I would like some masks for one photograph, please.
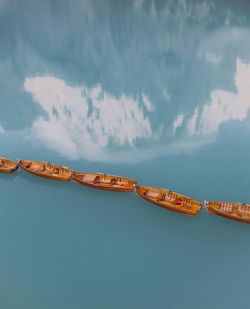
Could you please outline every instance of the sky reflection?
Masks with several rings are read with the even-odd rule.
[[[23,89],[32,94],[33,100],[41,106],[46,115],[35,118],[29,133],[33,138],[37,139],[56,152],[71,159],[77,159],[81,158],[93,161],[113,161],[118,150],[120,154],[120,161],[135,161],[135,156],[140,160],[159,155],[176,153],[184,151],[190,151],[202,145],[216,141],[216,136],[221,124],[234,120],[242,121],[247,117],[250,104],[248,93],[250,82],[250,64],[243,62],[239,57],[236,61],[236,70],[234,78],[236,91],[232,92],[220,89],[213,90],[210,95],[210,100],[203,105],[199,104],[189,118],[183,112],[175,117],[169,130],[165,135],[170,136],[169,141],[162,136],[160,131],[153,133],[150,119],[155,110],[153,103],[144,95],[134,99],[125,96],[115,97],[105,92],[100,85],[90,88],[83,86],[71,86],[57,78],[45,76],[26,78]],[[140,155],[140,148],[136,149],[141,140],[151,143],[155,141],[154,156],[150,149],[144,149],[144,153]],[[171,136],[177,136],[180,130],[179,138],[171,140]],[[159,125],[164,127],[164,121]],[[159,140],[163,144],[159,146]],[[132,156],[127,157],[128,153]]]
[[[90,89],[85,86],[70,86],[60,79],[44,76],[45,77],[26,78],[24,85],[25,90],[31,93],[34,101],[40,104],[43,109],[46,113],[45,117],[41,116],[34,120],[31,130],[32,136],[38,139],[52,149],[71,158],[86,158],[90,160],[101,160],[105,155],[105,149],[116,146],[126,147],[124,146],[132,147],[136,145],[136,141],[140,139],[148,139],[152,138],[152,131],[149,119],[145,117],[143,109],[151,112],[153,108],[151,102],[146,98],[142,96],[140,102],[127,97],[124,95],[118,98],[104,92],[100,85],[98,85]]]
[[[196,111],[193,116],[195,120],[194,129],[191,133],[195,134],[199,133],[204,134],[216,133],[219,129],[220,125],[226,122],[231,121],[242,121],[247,118],[250,105],[249,88],[250,90],[250,63],[245,63],[238,59],[237,58],[236,65],[236,70],[234,78],[236,90],[235,92],[231,92],[219,89],[215,90],[211,93],[211,99],[209,103],[205,104],[201,112],[200,120],[197,120]]]
[[[249,87],[249,66],[250,58],[249,23],[247,17],[243,13],[239,16],[232,7],[213,2],[165,1],[159,2],[140,0],[129,2],[114,2],[76,1],[64,5],[47,0],[35,7],[16,4],[12,6],[6,1],[2,1],[0,7],[1,39],[0,50],[0,95],[1,103],[4,107],[0,116],[0,131],[1,135],[11,132],[39,142],[44,146],[66,158],[111,162],[131,162],[174,153],[188,152],[215,141],[222,124],[248,119],[249,102],[246,91]]]
[[[2,126],[1,125],[0,123],[0,133],[4,133],[4,130]]]

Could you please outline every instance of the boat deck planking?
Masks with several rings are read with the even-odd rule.
[[[202,206],[202,203],[194,200],[193,199],[177,193],[166,189],[157,188],[148,186],[135,186],[135,190],[138,195],[150,202],[156,204],[156,205],[170,210],[189,215],[193,216],[197,215],[200,210]]]
[[[137,181],[135,180],[119,176],[107,174],[97,173],[74,173],[72,179],[74,182],[94,188],[103,190],[121,192],[129,192],[133,191],[135,185],[136,185]]]
[[[15,162],[3,157],[0,157],[0,173],[8,173],[8,174],[12,173],[18,169],[19,165],[17,162]]]
[[[46,178],[61,181],[69,181],[74,173],[68,168],[63,166],[53,164],[46,162],[35,161],[25,160],[20,160],[19,163],[20,167],[24,170],[35,175]]]
[[[219,216],[225,217],[225,218],[237,221],[246,223],[250,223],[250,205],[246,204],[239,203],[225,202],[216,202],[206,201],[205,204],[206,210],[210,213],[215,214]]]

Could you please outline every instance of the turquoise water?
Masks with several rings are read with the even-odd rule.
[[[65,165],[80,171],[96,171],[134,177],[142,184],[168,188],[200,200],[217,200],[250,202],[249,145],[250,131],[250,40],[249,3],[241,0],[233,5],[228,1],[104,1],[0,0],[0,135],[1,155],[14,159],[29,159],[49,161]],[[98,191],[72,183],[57,183],[19,171],[13,175],[0,175],[0,307],[5,309],[152,308],[189,308],[194,309],[249,308],[248,285],[250,277],[249,256],[249,226],[207,214],[204,209],[194,218],[171,212],[154,206],[133,194]]]

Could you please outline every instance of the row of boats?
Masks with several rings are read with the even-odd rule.
[[[100,173],[79,173],[72,170],[67,167],[45,162],[26,160],[20,160],[19,162],[15,162],[0,156],[0,173],[13,173],[20,167],[24,170],[33,174],[46,178],[61,181],[72,181],[93,188],[111,191],[124,192],[130,192],[135,191],[139,196],[152,203],[164,208],[181,213],[193,216],[198,214],[202,207],[202,203],[193,199],[177,193],[170,190],[148,186],[144,186],[138,185],[136,180],[124,177]],[[210,213],[241,222],[250,223],[250,205],[240,203],[224,202],[217,202],[205,201],[206,210]]]

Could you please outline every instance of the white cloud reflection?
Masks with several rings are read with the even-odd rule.
[[[57,78],[47,76],[37,77],[26,78],[24,85],[25,90],[33,95],[33,100],[40,104],[46,114],[45,118],[41,116],[33,121],[32,132],[32,136],[46,144],[49,148],[58,152],[71,158],[85,158],[91,160],[105,160],[105,157],[109,156],[109,146],[129,147],[133,148],[138,140],[148,139],[152,137],[152,131],[149,119],[144,116],[144,109],[148,111],[153,111],[153,106],[147,97],[142,98],[141,103],[123,95],[117,98],[107,93],[98,85],[92,88],[88,88],[84,86],[75,86],[67,85],[64,81]]]
[[[0,125],[0,133],[4,133],[5,131],[1,124]]]
[[[249,90],[250,86],[250,65],[237,58],[236,62],[235,82],[236,92],[217,89],[211,92],[210,99],[203,107],[196,107],[190,117],[181,112],[174,117],[171,128],[171,134],[176,138],[168,141],[167,136],[161,136],[160,145],[157,141],[161,131],[154,132],[149,118],[155,107],[149,99],[143,94],[140,101],[124,95],[118,98],[104,92],[100,85],[90,88],[83,86],[73,86],[66,84],[63,80],[49,76],[26,78],[24,85],[25,90],[32,94],[33,100],[37,102],[45,112],[45,116],[40,116],[34,120],[31,130],[31,137],[43,142],[46,146],[62,155],[72,159],[82,158],[94,161],[123,162],[139,161],[145,159],[149,159],[157,156],[191,151],[201,146],[215,141],[221,124],[236,120],[242,121],[247,117],[250,106]],[[137,147],[137,142],[143,140],[151,146],[142,149]],[[0,125],[0,132],[5,130]],[[144,112],[150,113],[146,118]]]
[[[215,134],[219,129],[220,125],[226,122],[231,121],[239,120],[240,121],[244,120],[247,116],[250,108],[250,98],[249,94],[250,84],[250,63],[248,64],[237,58],[236,63],[236,70],[234,78],[235,81],[236,91],[235,93],[219,89],[215,90],[211,93],[211,98],[209,103],[205,104],[200,113],[200,115],[198,118],[198,109],[196,108],[192,116],[190,121],[187,126],[187,129],[190,135],[200,134],[202,135]]]
[[[183,123],[184,117],[184,115],[182,114],[178,114],[173,123],[173,134],[175,135],[177,129],[181,127]]]
[[[198,117],[198,109],[197,106],[192,116],[188,121],[187,126],[187,130],[189,135],[193,135],[194,134],[196,130],[196,126]]]

